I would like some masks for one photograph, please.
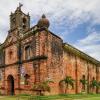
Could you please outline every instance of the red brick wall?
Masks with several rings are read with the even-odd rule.
[[[68,88],[67,93],[76,93],[74,92],[81,93],[82,91],[82,83],[81,85],[80,80],[84,74],[87,80],[88,78],[88,67],[89,69],[89,85],[91,80],[92,81],[93,76],[96,80],[96,65],[81,58],[77,56],[73,55],[73,54],[66,51],[64,52],[64,56],[63,59],[64,57],[63,66],[65,69],[65,76],[71,76],[75,81],[74,85],[75,83],[75,88],[72,90],[73,89],[69,89]],[[96,92],[96,89],[92,90],[95,92]],[[90,90],[89,88],[90,92],[92,92],[91,88]],[[77,68],[77,73],[76,70],[76,66]],[[86,87],[86,91],[87,93],[87,89]],[[76,80],[77,78],[77,81]],[[76,83],[77,82],[77,85]]]
[[[19,73],[18,64],[14,65],[10,65],[6,67],[5,68],[4,74],[5,82],[4,80],[5,88],[5,92],[7,95],[7,78],[10,74],[11,75],[14,77],[15,84],[15,94],[24,93],[31,93],[35,94],[31,91],[33,85],[37,83],[35,82],[40,82],[44,81],[48,79],[51,79],[54,83],[50,83],[51,91],[50,93],[45,93],[50,95],[55,94],[64,93],[65,89],[63,89],[65,88],[60,86],[59,82],[67,76],[71,76],[75,81],[74,84],[74,88],[73,90],[70,86],[69,89],[68,88],[67,93],[78,93],[82,92],[82,85],[80,82],[81,77],[82,79],[82,75],[86,75],[86,79],[88,79],[88,73],[89,75],[89,81],[91,81],[94,76],[96,79],[96,65],[91,62],[86,61],[88,60],[83,59],[80,57],[75,55],[69,51],[64,50],[63,47],[63,41],[58,37],[47,31],[39,31],[32,36],[28,37],[22,41],[21,40],[22,45],[22,49],[21,47],[22,53],[22,61],[25,60],[25,47],[28,45],[30,45],[32,50],[31,51],[31,57],[41,56],[45,56],[48,58],[46,59],[37,59],[33,61],[25,61],[19,66],[23,66],[25,70],[25,74],[28,74],[29,76],[29,80],[28,78],[29,84],[27,85],[21,85],[19,84],[20,80]],[[18,61],[18,56],[17,51],[18,49],[16,44],[13,44],[5,49],[5,64],[12,64]],[[9,50],[11,50],[13,51],[13,55],[11,59],[9,59]],[[98,81],[100,81],[100,73],[98,76]],[[37,69],[38,73],[35,72]],[[20,90],[17,89],[20,87]],[[90,92],[92,91],[89,88]],[[37,68],[36,70],[36,66],[38,66]],[[86,91],[87,93],[87,88]],[[94,92],[96,91],[95,89]],[[36,46],[35,44],[36,42]],[[89,73],[88,71],[89,69]],[[77,83],[76,81],[77,79]]]
[[[8,82],[8,76],[11,75],[13,76],[14,80],[14,89],[17,88],[18,88],[18,70],[16,65],[14,65],[12,66],[6,67],[5,70],[5,76],[4,74],[5,78],[5,82],[4,80],[5,88],[5,94],[8,94],[8,87],[9,89]]]
[[[5,51],[5,64],[11,64],[16,62],[17,60],[18,62],[17,50],[18,50],[16,44],[12,45],[6,48]],[[12,52],[11,57],[10,56],[10,52]]]

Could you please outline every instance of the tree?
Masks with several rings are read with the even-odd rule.
[[[74,78],[73,80],[71,76],[65,76],[67,77],[59,82],[62,83],[63,81],[66,87],[65,92],[66,94],[66,92],[69,87],[70,86],[71,86],[73,90],[74,86],[74,80],[75,82]]]
[[[82,85],[82,90],[85,91],[85,87],[87,84],[87,80],[85,78],[81,78],[83,79],[80,79],[80,81]]]
[[[50,81],[48,80],[34,85],[33,86],[33,90],[38,91],[38,95],[44,95],[44,92],[47,92],[45,91],[50,92],[50,88],[49,83],[53,83],[53,81]]]
[[[90,89],[91,87],[93,91],[94,90],[96,86],[97,87],[98,87],[98,83],[93,77],[93,79],[90,84]]]

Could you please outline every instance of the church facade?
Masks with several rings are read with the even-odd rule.
[[[5,42],[0,45],[0,93],[5,95],[28,94],[35,94],[39,91],[37,90],[33,91],[32,88],[34,84],[37,84],[46,80],[51,80],[54,82],[49,84],[51,88],[51,89],[50,93],[46,93],[51,95],[56,94],[61,94],[65,91],[63,86],[61,86],[60,81],[64,79],[67,75],[68,76],[72,77],[75,81],[73,90],[70,86],[67,90],[67,93],[71,94],[72,93],[81,93],[82,91],[82,84],[80,83],[80,79],[84,78],[88,80],[88,84],[84,90],[88,93],[92,91],[96,93],[99,93],[100,91],[97,87],[92,90],[89,86],[92,80],[97,80],[97,82],[100,82],[100,62],[84,53],[70,45],[66,43],[63,43],[63,40],[58,36],[53,33],[48,29],[50,24],[48,19],[47,19],[45,15],[42,15],[42,17],[38,22],[36,25],[31,28],[30,27],[30,18],[29,14],[22,13],[21,6],[18,6],[14,13],[11,13],[10,18],[10,30],[8,31],[8,35],[5,41]]]

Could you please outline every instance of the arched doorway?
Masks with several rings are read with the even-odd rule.
[[[14,95],[14,79],[12,75],[9,75],[7,78],[8,83],[7,81],[8,85],[8,89],[7,92],[8,90],[8,95]]]

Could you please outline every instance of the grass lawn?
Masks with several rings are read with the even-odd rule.
[[[47,96],[36,96],[38,97],[34,96],[0,96],[0,100],[100,100],[100,94],[90,94],[92,95],[88,94],[89,95],[83,94],[84,95],[81,94],[73,95],[69,94],[71,95],[61,95]]]

